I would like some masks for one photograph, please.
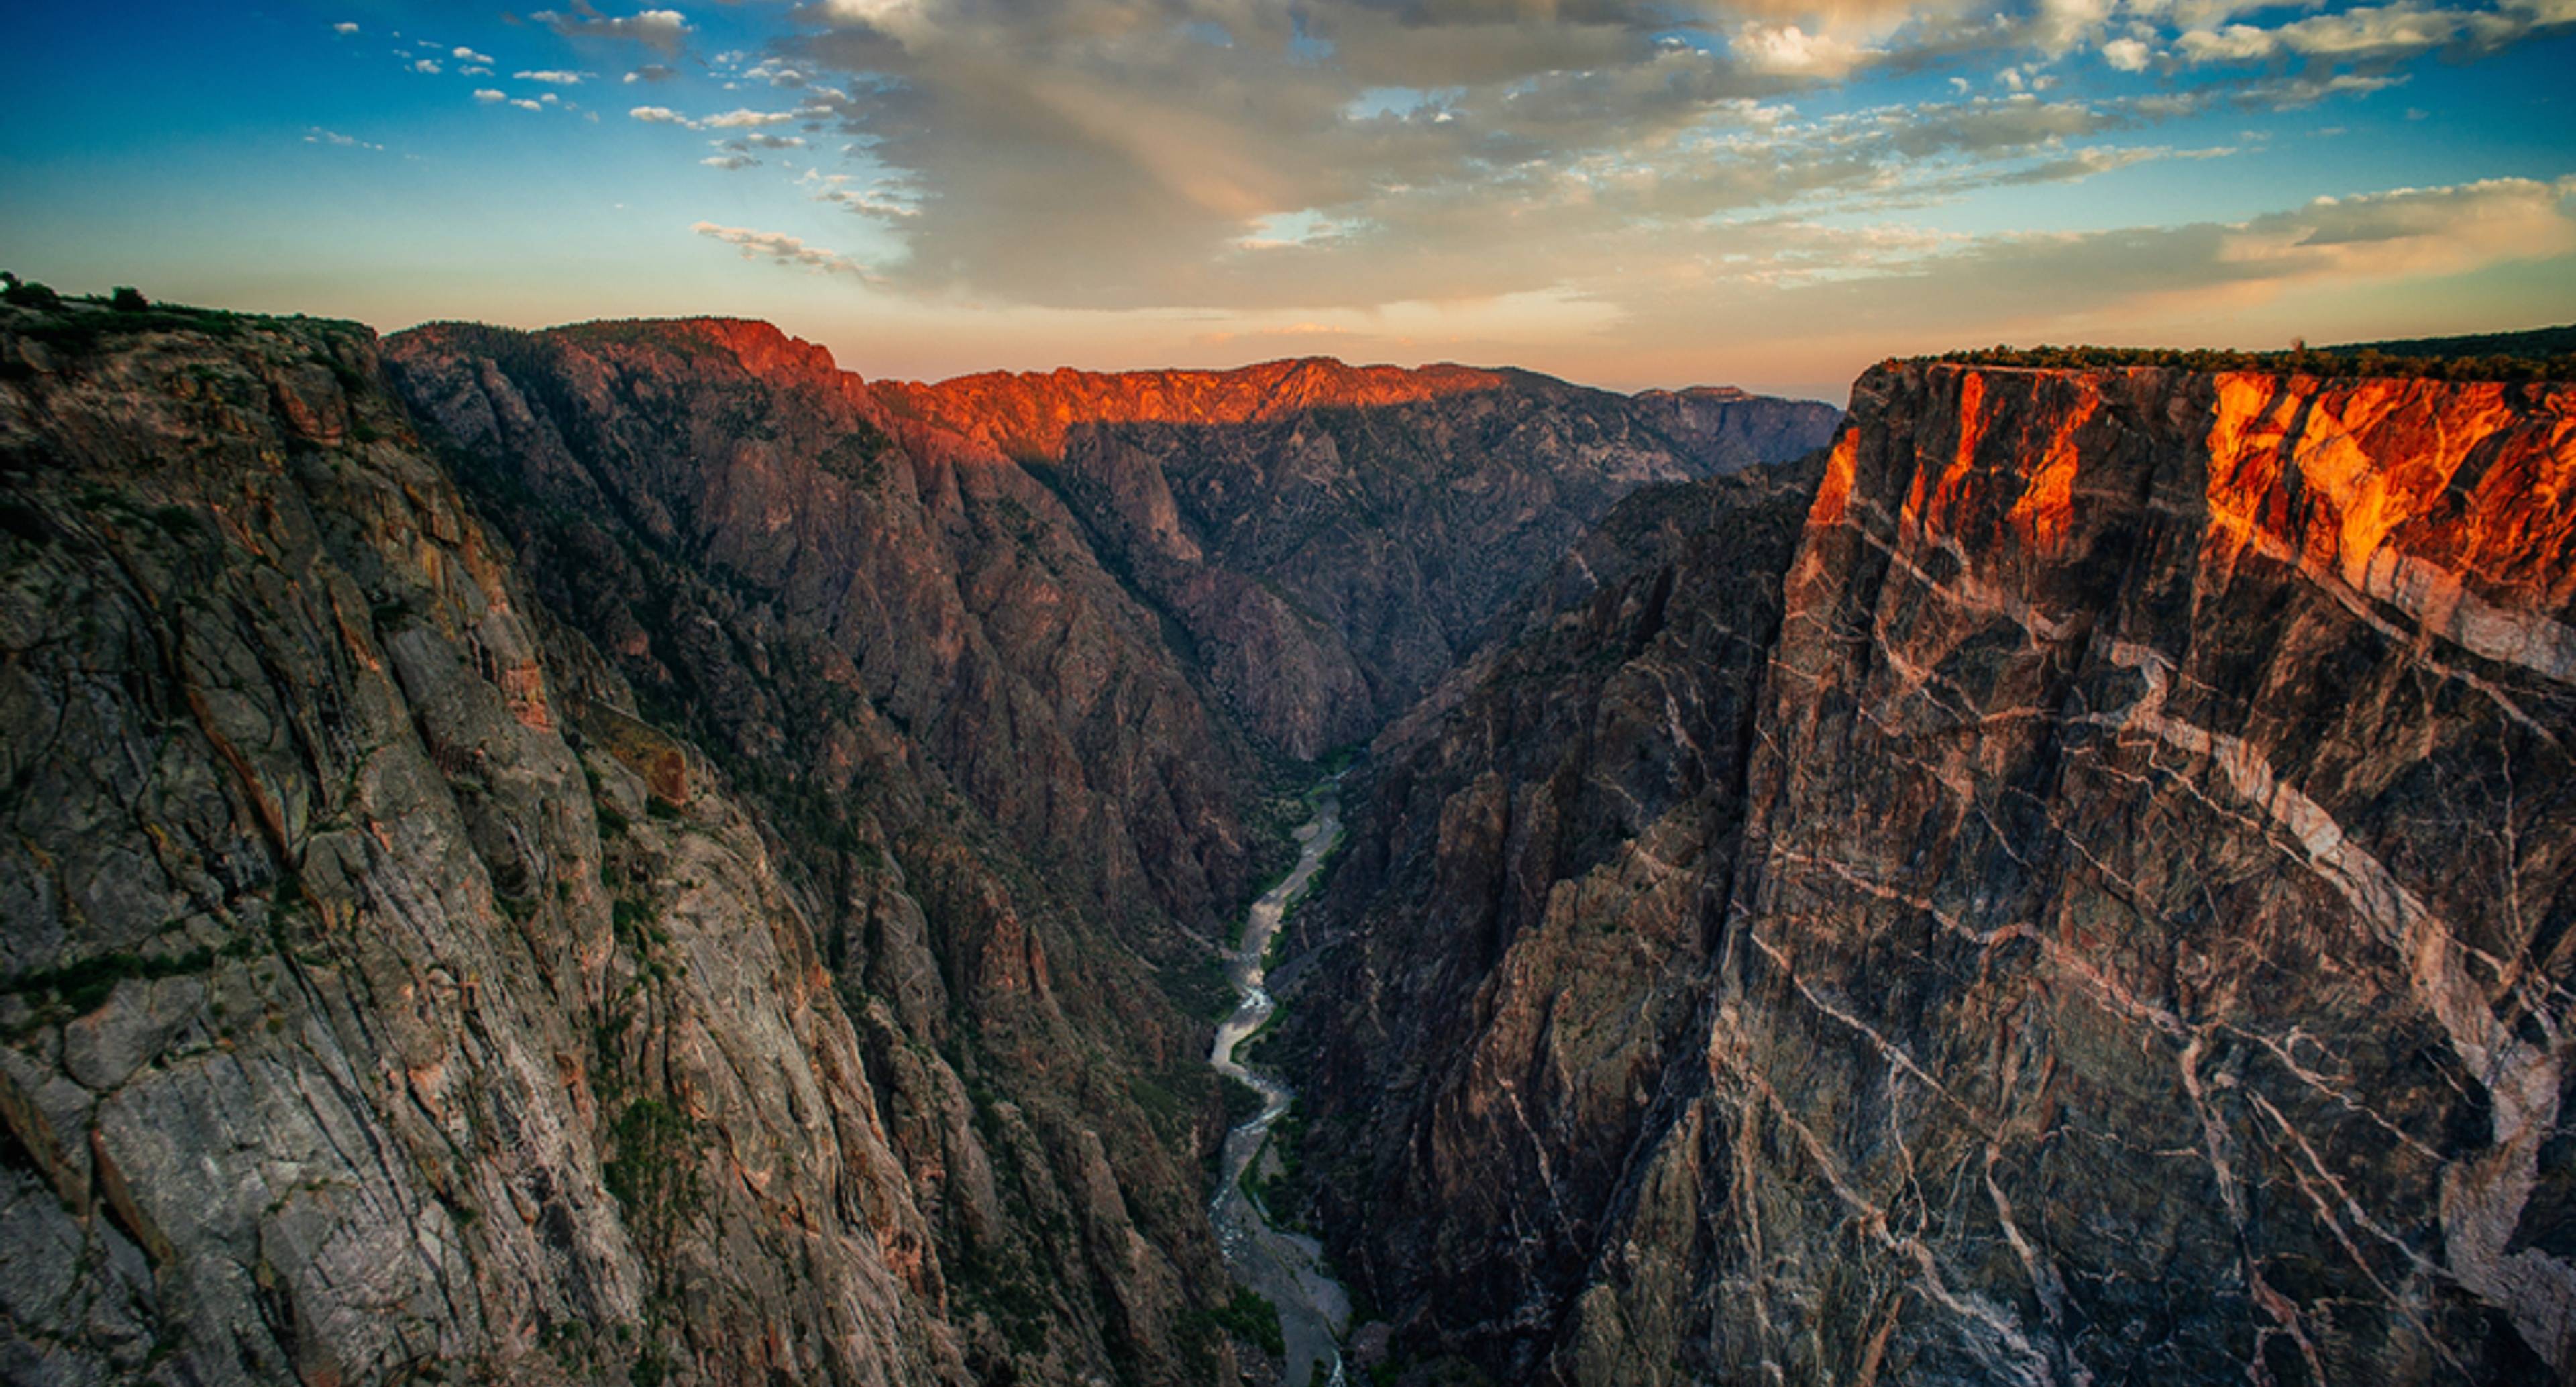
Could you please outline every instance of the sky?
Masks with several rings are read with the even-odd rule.
[[[2082,342],[2257,347],[2514,329],[2576,321],[2576,0],[2268,4],[2257,0],[1131,0],[673,0],[681,9],[574,0],[527,12],[391,0],[19,7],[0,50],[0,265],[70,292],[133,284],[157,300],[358,318],[386,331],[445,317],[518,325],[699,313],[768,318],[870,377],[938,378],[973,370],[1231,365],[1286,356],[1523,366],[1618,389],[1724,383],[1838,401],[1873,360],[1970,345]]]

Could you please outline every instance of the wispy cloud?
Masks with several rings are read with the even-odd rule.
[[[723,129],[750,128],[789,123],[799,119],[798,113],[761,111],[745,108],[707,117],[701,122],[706,128]]]
[[[560,70],[532,70],[513,73],[514,80],[529,81],[561,86],[579,85],[590,73]]]
[[[383,144],[364,140],[317,126],[310,128],[304,138],[304,143],[326,145],[345,148],[355,148],[381,152],[386,148]]]
[[[865,279],[872,277],[866,269],[848,257],[827,249],[808,245],[798,237],[781,233],[726,226],[706,221],[698,221],[689,228],[695,233],[739,248],[745,259],[766,259],[783,266],[799,267],[822,273],[846,273]]]

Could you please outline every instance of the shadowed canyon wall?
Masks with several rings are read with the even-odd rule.
[[[1418,1360],[1456,1354],[1501,1377],[1586,1382],[2534,1381],[2576,1364],[2565,1125],[2576,730],[2576,392],[2569,387],[1903,365],[1865,376],[1793,547],[1727,538],[1778,605],[1698,580],[1688,543],[1570,600],[1449,704],[1389,733],[1354,838],[1386,845],[1335,883],[1296,1047],[1314,1078],[1316,1160],[1356,1151],[1316,1198],[1336,1244]],[[1777,643],[1755,660],[1708,638],[1776,613]],[[1760,526],[1768,499],[1748,491],[1707,534]],[[1589,631],[1594,667],[1548,652],[1566,631]],[[1537,755],[1512,730],[1544,717],[1566,728]],[[1603,531],[1632,530],[1666,498],[1644,493]]]

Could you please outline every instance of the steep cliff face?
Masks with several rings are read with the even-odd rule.
[[[891,1131],[965,1308],[1000,1330],[971,1356],[980,1376],[1120,1371],[1142,1381],[1180,1380],[1212,1365],[1215,1347],[1190,1310],[1223,1286],[1195,1158],[1220,1132],[1201,1009],[1223,995],[1208,942],[1261,866],[1252,817],[1264,777],[1237,734],[1207,711],[1145,614],[1098,565],[1054,497],[1016,466],[965,438],[884,413],[870,390],[816,349],[758,323],[694,321],[518,333],[458,326],[406,332],[388,343],[389,374],[414,409],[453,442],[462,476],[509,534],[538,595],[606,651],[649,709],[706,737],[719,760],[769,805],[824,896],[823,949],[866,1046]]]
[[[1488,620],[1623,495],[1643,484],[1683,480],[1792,459],[1823,444],[1840,414],[1828,406],[1711,390],[1620,397],[1525,372],[1433,367],[1415,371],[1294,360],[1230,371],[970,377],[936,386],[879,386],[888,401],[1044,467],[1112,564],[1180,627],[1215,688],[1251,729],[1300,758],[1369,736],[1472,650]]]
[[[698,709],[731,749],[780,773],[851,761],[851,727],[888,721],[984,814],[1096,907],[1095,915],[1155,946],[1153,919],[1203,929],[1243,896],[1250,877],[1239,788],[1258,779],[1242,747],[1206,709],[1162,644],[1157,626],[1097,564],[1059,503],[1023,471],[949,433],[898,426],[862,382],[835,369],[827,353],[756,322],[697,320],[520,333],[442,325],[397,335],[387,350],[398,388],[500,488],[495,507],[522,536],[545,585],[646,691]],[[703,609],[661,612],[631,576],[656,565],[707,591]],[[837,795],[842,776],[828,772],[816,789]]]
[[[1564,563],[1545,590],[1558,596],[1377,741],[1369,809],[1331,883],[1323,915],[1357,921],[1349,939],[1295,993],[1295,1047],[1320,1047],[1310,1066],[1315,1200],[1327,1226],[1366,1230],[1347,1259],[1380,1303],[1470,1335],[1527,1333],[1580,1289],[1626,1160],[1674,1053],[1689,1058],[1702,969],[1720,929],[1740,827],[1746,744],[1765,658],[1780,616],[1780,577],[1796,547],[1815,470],[1809,465],[1646,490],[1624,502]]]
[[[1688,1381],[2537,1380],[2576,1366],[2564,1101],[2576,884],[2576,628],[2576,388],[1911,365],[1866,376],[1807,513],[1741,763],[1740,830],[1704,843],[1702,801],[1644,811],[1596,852],[1524,878],[1509,807],[1544,783],[1472,719],[1509,692],[1499,678],[1465,697],[1468,725],[1390,768],[1355,833],[1422,845],[1334,902],[1352,937],[1318,965],[1391,1017],[1427,1000],[1486,1053],[1573,1010],[1643,1035],[1677,988],[1698,1010],[1671,1042],[1620,1048],[1633,1124],[1598,1123],[1602,1066],[1495,1067],[1426,1102],[1323,1044],[1322,1095],[1355,1113],[1389,1093],[1402,1124],[1371,1151],[1399,1188],[1490,1187],[1524,1167],[1589,1172],[1573,1207],[1521,1210],[1515,1238],[1550,1267],[1588,1257],[1577,1293],[1516,1272],[1455,1298],[1430,1287],[1472,1264],[1437,1210],[1413,1200],[1335,1235],[1403,1319],[1402,1345],[1568,1382]],[[1443,921],[1391,950],[1378,939],[1406,914],[1372,895],[1481,878],[1633,936],[1652,983],[1530,989],[1503,947],[1486,916]],[[1621,906],[1625,880],[1695,902],[1709,934],[1696,952]],[[1684,720],[1658,746],[1706,745]]]
[[[816,945],[817,904],[700,757],[633,721],[624,689],[579,640],[537,615],[510,564],[372,380],[374,343],[348,324],[216,321],[221,337],[11,312],[0,318],[0,757],[8,778],[1,1050],[0,1343],[13,1382],[390,1381],[440,1363],[482,1380],[584,1381],[657,1368],[681,1380],[966,1381],[939,1257]]]

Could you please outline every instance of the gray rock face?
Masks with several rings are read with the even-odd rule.
[[[1626,782],[1595,850],[1553,864],[1524,848],[1555,785],[1611,782],[1627,756],[1569,749],[1570,777],[1480,729],[1514,699],[1582,699],[1658,668],[1613,637],[1590,647],[1615,670],[1517,692],[1508,658],[1388,764],[1355,832],[1395,845],[1386,869],[1336,886],[1346,938],[1316,972],[1366,1001],[1311,1023],[1318,1100],[1359,1116],[1383,1199],[1331,1224],[1417,1359],[1457,1353],[1503,1376],[1574,1382],[2538,1381],[2575,1366],[2576,1251],[2565,1240],[2568,924],[2576,923],[2575,680],[2576,534],[2568,387],[1906,366],[1865,377],[1789,563],[1736,790],[1675,803]],[[1495,1191],[1514,1231],[1505,1270],[1471,1257],[1450,1205]],[[1362,1064],[1376,1035],[1454,1036],[1448,1059]],[[1634,970],[1553,961],[1591,926]],[[1520,1042],[1530,1033],[1613,1038],[1601,1051]],[[1687,715],[1658,745],[1706,745]],[[1708,835],[1710,807],[1734,804],[1740,826]],[[1691,907],[1639,912],[1658,887]],[[1490,911],[1458,905],[1482,881]]]
[[[373,380],[373,341],[349,325],[271,322],[80,341],[78,318],[0,318],[0,360],[50,360],[1,380],[0,705],[10,830],[0,852],[8,974],[0,1086],[11,1157],[0,1170],[0,1312],[12,1382],[384,1382],[442,1363],[481,1380],[584,1381],[659,1366],[673,1380],[738,1381],[770,1371],[852,1383],[966,1381],[931,1237],[816,949],[813,901],[782,875],[749,815],[701,775],[676,805],[574,723],[623,692],[576,638],[532,614],[510,566]]]

